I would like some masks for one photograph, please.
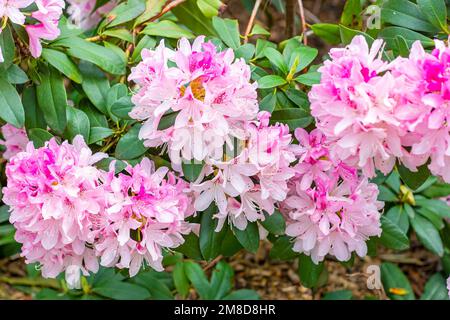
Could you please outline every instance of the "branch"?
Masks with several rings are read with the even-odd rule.
[[[262,0],[256,0],[254,7],[252,11],[251,16],[246,28],[244,36],[244,43],[247,43],[248,41],[248,36],[250,33],[252,29],[254,22],[256,16],[259,8],[262,2]]]
[[[305,18],[305,14],[302,0],[298,0],[298,4],[300,9],[300,14],[302,29],[303,41],[306,46],[308,42],[307,38],[307,34],[306,32],[307,30],[307,26]]]
[[[4,276],[0,278],[0,282],[6,283],[10,285],[17,285],[30,286],[43,287],[55,289],[60,290],[61,286],[58,280],[54,279],[34,278],[25,278],[27,277],[19,278],[12,278]]]

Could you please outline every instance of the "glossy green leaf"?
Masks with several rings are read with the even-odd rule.
[[[381,279],[386,293],[391,299],[396,300],[414,300],[414,294],[411,286],[407,278],[404,274],[399,267],[394,264],[390,263],[382,263],[381,268]]]
[[[164,20],[157,22],[152,22],[147,25],[141,33],[151,36],[158,36],[177,39],[183,37],[189,38],[193,38],[195,36],[188,30],[183,28],[179,25],[169,20]]]
[[[77,67],[69,57],[63,52],[52,49],[47,48],[43,48],[42,57],[50,64],[70,79],[77,83],[82,83],[82,76]]]
[[[115,152],[115,158],[123,160],[129,160],[134,159],[140,156],[146,152],[148,148],[144,146],[143,141],[138,138],[139,131],[141,127],[141,124],[135,124],[119,141],[116,147]]]
[[[219,36],[222,41],[229,47],[235,50],[240,46],[240,39],[239,28],[237,20],[231,19],[224,19],[217,17],[213,17],[212,22],[215,30]]]
[[[23,127],[25,121],[25,117],[24,108],[21,100],[15,88],[4,79],[0,77],[0,118],[18,128]]]

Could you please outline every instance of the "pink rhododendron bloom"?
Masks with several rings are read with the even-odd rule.
[[[53,278],[65,270],[69,272],[66,276],[69,286],[75,286],[80,273],[87,275],[89,271],[94,272],[98,271],[98,263],[92,248],[96,235],[96,230],[100,215],[104,208],[104,195],[103,188],[99,183],[101,172],[91,165],[108,155],[100,153],[92,154],[81,136],[76,136],[71,145],[66,141],[59,145],[54,138],[47,142],[44,147],[36,149],[30,141],[25,150],[12,157],[6,167],[7,186],[3,188],[3,200],[10,208],[11,212],[10,221],[16,228],[15,240],[22,244],[22,251],[21,255],[25,257],[27,263],[39,262],[43,276]]]
[[[155,50],[143,49],[142,54],[143,61],[134,68],[128,79],[138,84],[138,90],[132,99],[135,106],[129,114],[133,119],[146,120],[138,136],[144,140],[145,145],[151,147],[167,144],[168,152],[173,163],[180,164],[183,159],[188,160],[195,159],[200,161],[208,158],[218,160],[222,159],[224,143],[232,146],[232,139],[245,137],[244,129],[246,122],[255,119],[258,109],[256,89],[257,83],[250,84],[250,69],[243,59],[235,59],[233,51],[229,49],[219,53],[212,42],[204,42],[204,36],[199,36],[191,45],[187,39],[180,39],[177,51],[166,48],[163,41]],[[172,114],[173,124],[161,118],[167,114]]]
[[[366,175],[370,177],[375,176],[375,168],[386,174],[391,171],[397,158],[401,158],[407,154],[402,141],[403,137],[406,133],[406,129],[396,115],[396,109],[404,91],[404,77],[394,77],[390,70],[391,66],[381,59],[383,40],[375,40],[370,50],[364,36],[356,36],[349,46],[342,48],[335,48],[330,51],[330,57],[319,70],[322,75],[320,84],[313,86],[309,96],[311,103],[311,113],[315,117],[318,127],[332,143],[332,151],[341,159],[361,168]]]
[[[58,28],[58,23],[65,5],[64,0],[36,0],[35,2],[38,8],[37,11],[32,12],[31,16],[39,22],[37,24],[27,25],[25,28],[28,34],[29,38],[30,51],[33,57],[38,58],[41,54],[42,50],[41,39],[48,40],[55,40],[59,36],[60,32]]]
[[[0,19],[6,17],[10,19],[13,23],[23,25],[25,22],[25,15],[19,10],[25,8],[35,2],[34,0],[0,0]]]
[[[404,106],[403,114],[411,123],[410,127],[412,139],[411,157],[418,165],[425,164],[430,157],[429,168],[434,175],[441,176],[446,182],[450,182],[450,173],[448,169],[450,165],[450,129],[448,125],[450,118],[449,108],[450,104],[450,48],[442,41],[436,40],[434,50],[430,53],[426,52],[419,41],[413,43],[409,58],[399,58],[395,66],[395,72],[402,75],[406,78],[408,87],[404,94],[410,96],[409,103]]]
[[[25,129],[19,129],[9,124],[6,124],[1,127],[1,130],[4,140],[0,140],[0,144],[5,146],[6,149],[3,154],[4,159],[8,160],[14,156],[18,153],[25,150],[27,145],[29,141]]]
[[[134,167],[128,166],[125,173],[121,173],[117,176],[114,175],[114,164],[109,172],[104,178],[104,183],[108,190],[106,216],[107,221],[95,246],[97,253],[101,258],[101,264],[105,266],[115,266],[119,268],[128,268],[131,276],[135,276],[145,262],[157,271],[162,271],[163,250],[177,247],[184,242],[183,236],[191,232],[195,225],[188,223],[185,219],[194,213],[187,183],[176,177],[164,167],[155,170],[154,165],[148,158],[144,158],[141,162]]]
[[[68,5],[67,12],[72,22],[77,26],[84,30],[88,30],[96,26],[100,22],[104,15],[112,10],[116,5],[118,1],[109,1],[100,7],[96,8],[96,0],[67,0]]]
[[[296,136],[299,141],[299,147],[296,151],[299,162],[294,168],[297,172],[294,178],[289,181],[290,190],[286,200],[280,204],[280,209],[287,219],[286,234],[294,238],[293,250],[310,256],[315,263],[322,261],[328,253],[333,255],[340,261],[346,261],[350,259],[352,252],[356,252],[361,257],[366,255],[367,251],[366,241],[372,236],[380,236],[381,232],[380,215],[379,211],[383,206],[382,202],[377,201],[378,191],[377,185],[368,182],[367,178],[358,175],[357,169],[347,166],[339,160],[332,159],[327,145],[321,142],[322,136],[316,128],[310,135],[303,129],[296,129]]]
[[[260,112],[257,121],[247,122],[246,137],[240,142],[244,146],[237,156],[229,158],[227,154],[224,161],[209,160],[195,183],[191,187],[196,194],[196,199],[194,205],[196,210],[201,211],[205,210],[214,202],[218,209],[218,213],[213,216],[218,219],[217,231],[221,230],[226,220],[241,230],[246,229],[248,221],[253,222],[264,219],[264,211],[271,215],[274,211],[276,202],[284,200],[289,190],[287,180],[295,175],[295,171],[289,166],[296,159],[291,144],[292,139],[287,125],[277,124],[269,126],[269,112]]]

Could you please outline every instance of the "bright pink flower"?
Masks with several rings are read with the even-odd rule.
[[[6,150],[3,154],[4,159],[8,160],[14,156],[18,153],[25,150],[28,142],[29,141],[25,130],[23,129],[19,129],[9,124],[6,124],[1,127],[1,130],[4,140],[0,140],[0,144],[5,146]]]
[[[286,200],[280,204],[280,209],[287,219],[286,235],[294,237],[295,244],[292,250],[309,255],[315,263],[322,261],[328,253],[334,256],[341,261],[347,261],[354,251],[360,256],[366,255],[367,249],[366,242],[370,236],[377,236],[381,234],[379,210],[384,206],[381,202],[377,201],[378,191],[376,184],[369,183],[367,178],[358,176],[357,170],[346,165],[338,160],[333,159],[327,149],[327,145],[323,143],[321,134],[316,130],[309,135],[302,129],[297,129],[296,136],[300,142],[298,153],[299,163],[295,166],[296,176],[289,181],[290,190]]]
[[[63,0],[36,0],[35,2],[38,8],[39,9],[31,14],[33,18],[39,21],[39,23],[31,25],[27,25],[25,28],[28,34],[29,38],[30,51],[33,57],[38,58],[41,54],[42,50],[41,39],[48,40],[55,40],[60,34],[58,27],[59,20],[62,14],[65,4]]]
[[[391,171],[397,158],[402,158],[406,152],[403,146],[402,139],[406,133],[406,129],[396,115],[396,109],[403,96],[405,88],[403,77],[394,77],[390,70],[391,66],[381,59],[382,40],[376,40],[370,50],[364,37],[358,35],[346,48],[330,50],[330,57],[319,70],[322,74],[321,83],[313,86],[309,95],[311,102],[311,113],[316,118],[317,126],[333,143],[331,152],[335,153],[339,158],[361,168],[366,175],[370,177],[375,176],[375,168],[386,174]]]
[[[187,39],[180,39],[177,51],[166,48],[163,41],[155,50],[143,50],[142,55],[143,60],[137,67],[133,68],[129,78],[140,86],[132,101],[137,106],[129,113],[133,119],[146,120],[138,136],[145,140],[145,144],[152,147],[167,144],[169,154],[173,163],[180,164],[182,159],[190,160],[195,159],[200,161],[209,158],[218,160],[222,158],[224,144],[232,145],[231,138],[242,138],[245,134],[244,129],[246,122],[254,119],[258,111],[256,85],[250,83],[250,67],[241,59],[235,61],[233,50],[229,49],[221,52],[210,42],[205,43],[203,35],[194,40],[192,46]],[[162,123],[161,118],[169,113],[173,115],[174,123]]]
[[[112,267],[128,268],[131,276],[136,275],[145,262],[157,271],[163,271],[162,263],[163,251],[181,245],[184,241],[183,235],[190,233],[195,225],[188,223],[185,219],[194,213],[190,197],[187,193],[188,185],[182,180],[177,178],[164,167],[155,170],[154,165],[148,158],[144,158],[141,162],[134,167],[128,166],[125,174],[114,175],[114,164],[109,172],[104,178],[104,183],[108,190],[107,199],[107,206],[105,218],[107,222],[95,246],[97,253],[101,258],[101,265]]]
[[[96,0],[67,0],[68,5],[67,12],[69,15],[72,22],[77,26],[84,30],[88,30],[96,26],[100,22],[104,15],[112,10],[117,4],[116,0],[106,2],[105,4],[100,7],[96,9]]]
[[[13,23],[23,25],[25,22],[25,15],[19,10],[27,7],[35,1],[33,0],[0,0],[0,19],[4,17],[8,17]]]
[[[100,173],[92,164],[108,155],[99,153],[93,155],[81,136],[76,136],[72,145],[66,141],[59,145],[54,138],[47,142],[43,148],[35,149],[32,142],[27,145],[26,150],[11,158],[6,167],[7,186],[3,188],[3,200],[10,208],[11,212],[10,221],[17,229],[15,239],[22,244],[22,254],[28,263],[40,262],[43,276],[53,278],[65,270],[71,270],[68,279],[70,287],[76,285],[76,274],[82,272],[86,274],[97,271],[98,265],[94,252],[91,248],[96,236],[97,223],[104,206],[104,193],[102,187],[99,183]]]

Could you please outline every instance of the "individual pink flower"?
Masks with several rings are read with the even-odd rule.
[[[84,30],[88,30],[96,26],[101,20],[104,15],[112,10],[117,4],[115,0],[106,2],[105,4],[97,8],[96,7],[96,0],[67,0],[68,5],[67,12],[71,21],[77,26]]]
[[[99,184],[100,171],[92,165],[108,155],[100,153],[92,154],[81,136],[76,136],[71,145],[66,141],[59,145],[54,138],[47,142],[44,147],[35,149],[32,142],[28,143],[26,150],[12,157],[6,167],[7,186],[3,188],[3,200],[11,209],[10,221],[16,228],[15,240],[22,244],[22,251],[21,255],[25,257],[27,263],[39,262],[43,277],[55,278],[59,273],[68,270],[67,279],[70,287],[77,285],[77,277],[82,271],[86,276],[89,271],[94,272],[98,271],[98,263],[92,248],[96,235],[100,215],[104,208],[104,196],[103,187]]]
[[[3,154],[4,159],[8,160],[14,156],[18,153],[25,150],[27,145],[29,141],[26,132],[23,128],[19,129],[9,124],[6,124],[1,127],[1,130],[4,140],[0,140],[0,144],[5,146],[6,150]]]
[[[6,17],[10,19],[13,23],[23,25],[25,22],[25,15],[19,10],[25,8],[35,2],[34,0],[0,0],[0,19]]]
[[[133,68],[128,80],[138,84],[138,90],[132,99],[135,106],[129,114],[133,119],[146,120],[141,129],[139,136],[147,146],[154,147],[167,144],[168,152],[172,162],[179,165],[181,161],[195,159],[199,161],[206,159],[220,160],[223,155],[222,149],[225,144],[232,146],[232,139],[245,137],[245,126],[248,121],[254,120],[258,111],[256,83],[250,84],[250,67],[241,59],[235,60],[233,51],[229,49],[221,52],[210,42],[204,42],[204,35],[194,39],[192,46],[186,38],[180,39],[177,51],[166,48],[163,41],[155,50],[142,50],[143,61]],[[164,115],[172,115],[173,122],[160,121]]]
[[[190,233],[195,226],[187,222],[186,218],[194,214],[187,183],[178,178],[165,167],[155,170],[154,165],[148,158],[144,158],[141,162],[133,167],[127,166],[126,172],[115,176],[113,164],[110,171],[103,179],[108,191],[105,218],[107,222],[100,234],[99,239],[95,245],[96,252],[101,258],[101,265],[111,267],[128,268],[131,276],[136,275],[145,262],[155,270],[162,271],[163,251],[172,249],[184,243],[183,235]]]
[[[35,2],[38,8],[37,11],[32,12],[31,16],[39,22],[37,24],[27,25],[25,28],[28,34],[29,38],[30,51],[33,57],[38,58],[41,54],[42,50],[41,39],[48,40],[55,40],[60,34],[58,27],[59,20],[62,14],[65,4],[63,0],[36,0]]]
[[[322,75],[320,84],[313,86],[309,94],[311,105],[311,113],[315,117],[317,126],[332,143],[332,150],[340,159],[361,168],[366,176],[371,177],[375,175],[375,168],[386,174],[391,171],[397,158],[402,158],[406,153],[402,138],[408,132],[402,122],[396,116],[396,109],[403,96],[405,88],[403,77],[394,77],[390,71],[391,66],[382,60],[382,40],[375,40],[370,50],[364,36],[356,36],[346,48],[338,48],[330,50],[330,57],[319,70]]]
[[[434,175],[441,176],[446,182],[450,182],[450,173],[448,169],[450,162],[450,132],[448,124],[450,117],[449,107],[450,103],[450,48],[442,41],[436,40],[434,50],[430,53],[426,52],[419,41],[413,43],[409,58],[399,58],[394,70],[398,74],[403,75],[406,79],[408,87],[404,94],[410,96],[409,103],[404,106],[402,114],[411,122],[410,128],[412,137],[411,142],[412,148],[410,158],[416,161],[417,165],[425,164],[430,157],[429,168]]]
[[[287,222],[286,234],[294,238],[293,250],[310,256],[315,263],[322,261],[328,253],[333,255],[340,261],[346,261],[350,259],[352,252],[356,252],[361,257],[366,255],[367,251],[366,241],[373,236],[380,236],[381,232],[380,223],[380,210],[383,206],[382,202],[377,201],[378,191],[377,184],[369,183],[366,177],[359,176],[356,169],[350,167],[336,159],[331,159],[327,144],[317,144],[321,139],[321,135],[316,131],[311,133],[309,137],[303,129],[297,129],[296,136],[300,142],[298,150],[299,165],[294,167],[297,171],[295,177],[289,181],[290,190],[286,200],[280,204],[280,210],[285,215]],[[304,169],[309,167],[310,171]]]

